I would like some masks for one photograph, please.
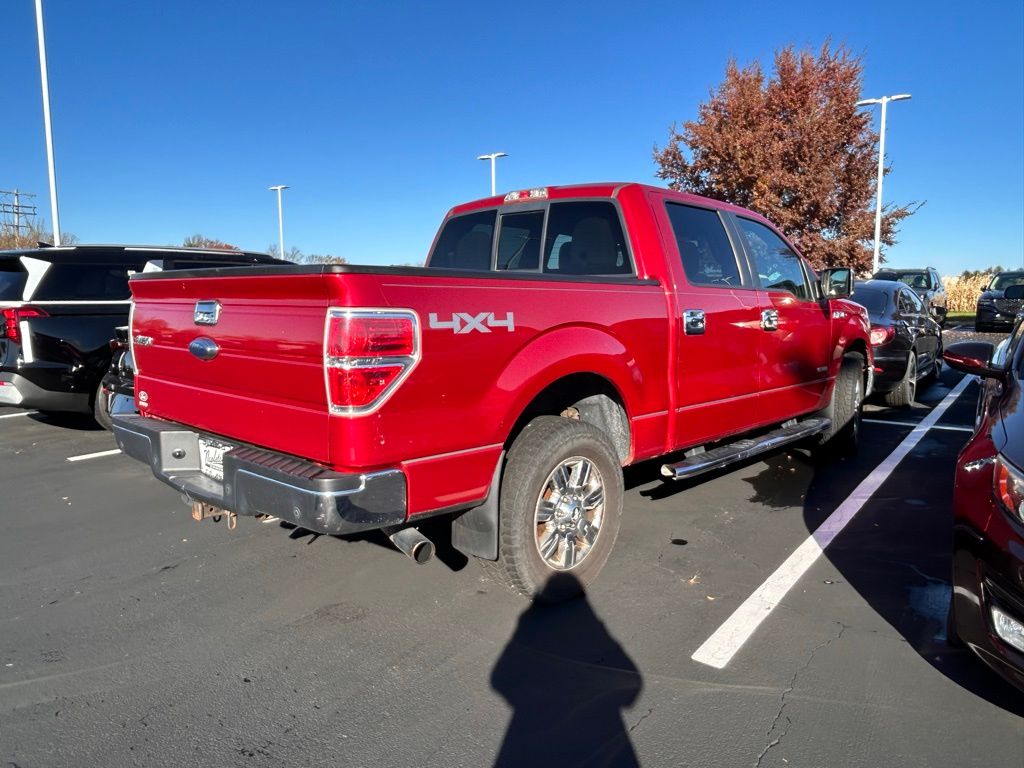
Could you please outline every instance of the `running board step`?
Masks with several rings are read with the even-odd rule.
[[[688,479],[781,447],[828,430],[831,425],[831,419],[822,417],[807,419],[786,425],[758,437],[741,439],[691,456],[678,463],[662,465],[661,475],[675,480]]]

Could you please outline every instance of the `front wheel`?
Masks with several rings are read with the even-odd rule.
[[[554,416],[541,416],[531,421],[513,443],[508,455],[499,495],[499,559],[495,562],[481,561],[491,576],[518,594],[554,603],[577,595],[597,577],[607,561],[618,534],[624,493],[622,471],[614,448],[606,434],[591,424]]]
[[[831,420],[831,425],[827,431],[818,436],[817,441],[818,450],[836,456],[848,455],[854,453],[858,447],[864,388],[864,358],[858,353],[851,352],[843,358],[829,404],[819,415],[825,416]]]

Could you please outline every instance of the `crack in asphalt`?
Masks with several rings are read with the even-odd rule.
[[[787,716],[785,726],[776,738],[770,739],[780,721],[787,703],[786,698],[794,689],[799,676],[809,668],[818,652],[822,649],[829,646],[841,638],[843,634],[849,627],[841,622],[836,622],[840,628],[836,635],[820,643],[812,649],[805,663],[794,672],[787,687],[782,692],[779,699],[779,707],[765,735],[767,743],[755,761],[754,768],[760,768],[762,761],[771,749],[779,744],[786,734],[792,721]]]
[[[633,725],[627,730],[630,734],[646,719],[653,713],[653,708],[649,708],[646,713],[641,716],[634,725]]]

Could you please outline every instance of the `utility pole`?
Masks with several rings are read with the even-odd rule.
[[[0,229],[10,229],[16,236],[20,235],[23,229],[29,231],[33,225],[37,210],[35,202],[24,202],[34,200],[36,196],[16,189],[11,191],[5,190],[0,190]]]
[[[47,152],[51,210],[53,227],[54,245],[59,246],[61,242],[56,181],[55,164],[52,135],[51,119],[43,17],[42,0],[35,0],[36,19],[44,119],[44,126]]]

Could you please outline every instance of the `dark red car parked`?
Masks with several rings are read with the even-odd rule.
[[[976,430],[958,458],[954,495],[953,564],[953,586],[947,634],[953,645],[966,645],[987,664],[1024,691],[1024,409],[1021,402],[1021,380],[1024,373],[1024,323],[1019,316],[1008,344],[997,352],[990,342],[962,342],[948,346],[944,357],[952,367],[983,378]]]

